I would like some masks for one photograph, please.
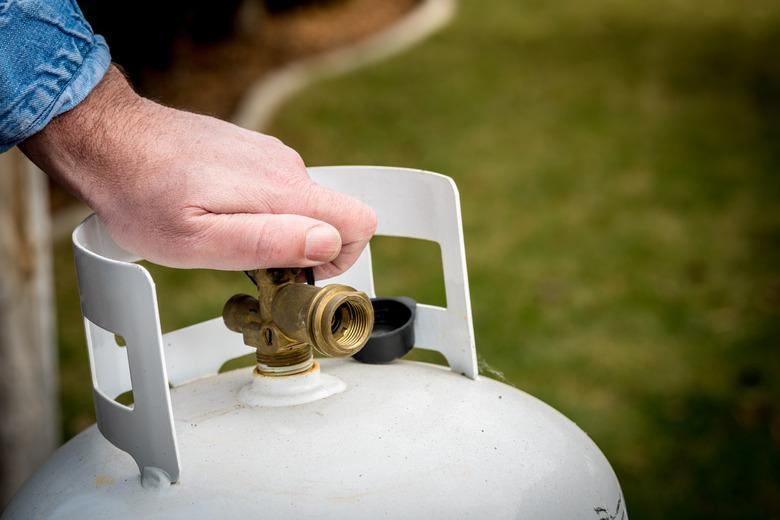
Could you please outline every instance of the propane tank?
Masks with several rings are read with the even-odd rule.
[[[349,270],[324,286],[311,286],[300,269],[273,269],[248,272],[257,295],[237,295],[229,299],[222,316],[162,335],[154,283],[148,271],[114,242],[96,216],[88,217],[72,234],[90,364],[97,423],[67,442],[25,483],[4,512],[4,518],[376,518],[627,518],[619,482],[605,457],[583,431],[553,408],[521,391],[478,374],[458,194],[453,180],[442,175],[410,169],[374,167],[327,167],[308,170],[315,182],[356,197],[377,210],[378,234],[432,240],[441,246],[447,308],[411,303],[402,297],[376,306],[369,248]],[[412,347],[440,351],[448,367],[396,359]],[[224,362],[255,351],[256,366],[218,374]],[[134,403],[127,407],[114,399],[132,389]],[[332,357],[314,359],[313,350]],[[124,337],[124,349],[117,344],[116,335]]]

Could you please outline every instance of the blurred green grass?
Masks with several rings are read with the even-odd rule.
[[[482,366],[501,371],[509,382],[557,407],[586,430],[607,455],[619,476],[632,518],[780,518],[780,505],[780,165],[780,5],[776,2],[579,0],[552,2],[503,0],[488,3],[464,1],[452,26],[412,51],[352,75],[313,86],[287,106],[270,132],[300,151],[308,164],[389,164],[429,169],[453,176],[461,193],[477,340]],[[64,432],[68,437],[92,421],[89,377],[69,246],[57,245],[57,278]],[[179,272],[153,266],[166,331],[217,315],[226,297],[247,287],[242,276],[207,271]],[[381,294],[411,294],[422,302],[443,302],[435,246],[394,239],[375,240],[377,286]]]

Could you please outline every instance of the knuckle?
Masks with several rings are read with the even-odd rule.
[[[373,236],[376,231],[377,225],[377,219],[375,211],[371,207],[358,203],[353,209],[352,214],[353,218],[351,224],[353,241],[360,242],[367,242]]]
[[[258,267],[270,267],[269,263],[275,258],[278,253],[278,246],[271,233],[267,225],[264,225],[255,230],[253,257],[256,259],[259,264]]]
[[[265,223],[259,229],[254,229],[254,257],[259,263],[258,267],[288,267],[280,264],[289,262],[295,255],[295,251],[291,251],[291,245],[289,237],[283,238],[283,236],[273,230],[276,227]]]
[[[288,159],[291,163],[301,168],[305,168],[305,163],[301,155],[295,150],[291,148],[286,147]]]
[[[278,138],[274,136],[266,134],[259,134],[261,141],[265,143],[269,143],[275,145],[283,145],[284,143]]]
[[[168,240],[169,247],[176,250],[178,255],[182,257],[192,255],[208,246],[206,245],[219,238],[221,231],[217,224],[211,220],[193,216],[193,217],[181,219],[174,223],[170,223],[165,234]]]
[[[270,158],[270,162],[263,166],[268,179],[275,185],[277,189],[288,190],[299,190],[307,187],[311,182],[307,172],[302,158],[294,149],[280,143],[268,152],[266,156]]]
[[[366,206],[366,210],[364,220],[364,232],[366,237],[369,238],[375,234],[377,227],[378,223],[376,213],[374,209],[370,207]]]
[[[283,165],[288,168],[300,170],[305,170],[305,164],[303,159],[299,153],[294,149],[279,141],[278,143],[275,143],[276,149],[274,152],[277,157],[282,164]]]

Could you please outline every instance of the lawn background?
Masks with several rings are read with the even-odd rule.
[[[387,164],[428,169],[452,176],[460,188],[481,372],[505,380],[555,406],[586,430],[609,458],[620,478],[632,518],[780,518],[780,174],[780,4],[776,2],[579,0],[478,2],[462,1],[454,24],[410,52],[345,77],[315,85],[290,102],[269,131],[300,151],[308,164]],[[68,438],[93,421],[88,369],[69,244],[55,247],[64,435]],[[218,315],[225,300],[236,291],[247,291],[245,278],[234,273],[173,270],[150,266],[157,283],[165,331]],[[423,302],[444,304],[436,246],[380,237],[374,241],[378,291],[384,294],[409,294]]]

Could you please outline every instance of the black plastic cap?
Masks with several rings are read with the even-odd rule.
[[[394,297],[392,298],[373,298],[372,303],[374,311],[374,326],[370,338],[364,347],[352,357],[357,360],[364,363],[375,364],[389,363],[406,355],[414,347],[414,322],[416,311],[416,303],[413,299],[406,297]]]

